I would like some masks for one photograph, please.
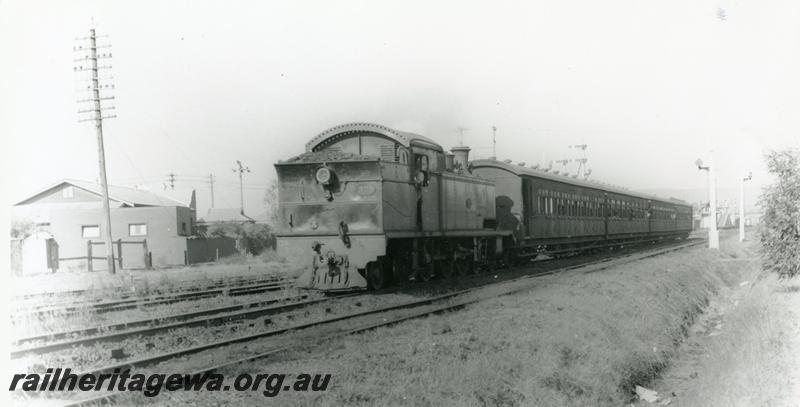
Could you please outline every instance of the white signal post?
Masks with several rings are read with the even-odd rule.
[[[716,183],[713,160],[713,155],[709,155],[709,162],[707,166],[703,166],[703,162],[701,159],[697,159],[695,163],[699,170],[703,170],[708,171],[709,197],[709,214],[710,222],[708,232],[708,244],[710,249],[719,249],[719,236],[717,228],[716,188]]]
[[[745,195],[744,186],[746,181],[752,180],[752,173],[748,173],[748,177],[743,177],[740,182],[740,189],[739,212],[739,241],[742,242],[745,240]]]

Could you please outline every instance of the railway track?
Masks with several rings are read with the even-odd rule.
[[[15,342],[21,344],[41,340],[65,338],[77,335],[90,335],[96,333],[103,333],[102,335],[85,337],[66,341],[50,343],[13,350],[11,354],[12,360],[29,354],[38,354],[85,345],[89,345],[101,342],[112,342],[134,336],[145,337],[179,328],[199,326],[211,326],[242,319],[250,319],[289,311],[331,300],[331,298],[312,299],[308,301],[308,294],[293,297],[261,301],[213,308],[158,318],[138,320],[122,323],[22,338],[18,338]],[[274,305],[287,300],[289,304]],[[121,331],[121,329],[133,327],[138,328]]]
[[[328,318],[322,320],[297,324],[286,328],[275,329],[204,344],[174,351],[91,369],[82,373],[95,374],[108,373],[118,369],[122,370],[135,368],[140,369],[167,361],[211,350],[231,347],[238,344],[251,343],[257,340],[291,333],[306,332],[313,329],[322,329],[322,333],[312,338],[328,340],[395,324],[412,319],[457,310],[471,304],[502,295],[508,295],[532,288],[536,283],[537,278],[580,268],[589,267],[584,273],[590,273],[699,245],[704,241],[696,241],[666,248],[656,249],[650,252],[629,254],[621,257],[607,258],[519,277],[492,285],[476,287],[394,305]],[[222,361],[216,359],[212,365],[193,370],[190,374],[200,374],[217,370],[243,363],[267,358],[295,348],[298,342],[290,341],[291,345],[280,345],[256,351],[248,351],[249,355],[231,360],[223,357]],[[119,393],[107,393],[90,398],[69,403],[68,406],[74,406],[110,402]],[[351,325],[337,329],[335,325],[346,321]],[[310,340],[313,336],[308,333],[306,340]],[[370,318],[370,316],[380,316],[380,318]]]
[[[300,295],[293,297],[281,299],[263,300],[242,304],[236,304],[147,319],[142,319],[114,324],[72,330],[53,333],[41,334],[18,338],[11,342],[17,345],[38,341],[50,341],[68,338],[72,339],[58,342],[54,342],[14,349],[11,353],[11,359],[22,357],[28,354],[40,354],[83,345],[85,346],[98,343],[119,341],[132,336],[151,336],[174,329],[201,326],[212,326],[232,321],[257,317],[285,312],[331,300],[332,298],[319,299],[307,301],[308,295]],[[299,301],[298,303],[279,306],[273,306],[277,302],[287,302]],[[392,288],[371,294],[394,292],[399,288]],[[334,298],[345,298],[356,294],[339,294]],[[596,262],[610,261],[619,257],[609,257]],[[100,334],[95,336],[88,335]]]
[[[12,301],[20,311],[37,309],[56,306],[66,306],[92,302],[84,300],[67,299],[63,297],[95,297],[99,295],[107,296],[111,294],[117,294],[116,299],[126,299],[136,295],[129,286],[117,286],[103,290],[91,289],[28,294],[15,297]],[[183,292],[208,290],[226,286],[231,287],[250,284],[274,282],[282,279],[276,277],[261,279],[255,279],[245,276],[238,276],[231,278],[223,278],[209,281],[205,279],[186,280],[181,282]],[[157,288],[150,290],[159,295],[168,295],[176,293],[166,291],[162,292]],[[53,301],[62,300],[59,302]]]
[[[162,305],[191,300],[195,300],[223,295],[232,296],[240,296],[279,290],[289,287],[292,282],[285,280],[230,287],[222,287],[196,291],[184,292],[172,295],[161,295],[139,298],[129,298],[110,301],[79,303],[60,307],[47,308],[15,313],[13,317],[17,320],[23,320],[29,318],[38,318],[49,315],[64,316],[84,312],[102,313],[155,305]]]

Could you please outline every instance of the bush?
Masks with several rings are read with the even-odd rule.
[[[777,273],[781,278],[790,278],[796,276],[800,271],[800,151],[792,150],[770,152],[766,158],[769,172],[777,178],[776,182],[765,189],[761,197],[760,204],[764,210],[760,224],[760,236],[761,246],[764,257],[764,266],[766,270]]]
[[[10,233],[11,238],[18,239],[22,239],[26,238],[31,235],[34,231],[36,227],[34,223],[30,221],[26,220],[21,220],[17,219],[12,221]]]
[[[205,235],[212,237],[230,237],[236,239],[236,246],[239,251],[244,254],[258,255],[266,249],[271,249],[275,247],[276,243],[276,239],[270,227],[264,224],[248,223],[243,224],[233,223],[217,223],[209,226]]]

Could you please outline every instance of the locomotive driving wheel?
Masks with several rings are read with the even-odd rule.
[[[420,280],[424,282],[430,281],[434,275],[434,260],[423,265],[421,269],[419,270],[417,274]]]
[[[474,268],[471,259],[466,258],[462,256],[461,258],[457,258],[453,260],[453,265],[455,269],[455,273],[459,276],[464,276],[472,274],[474,272]]]
[[[436,269],[438,274],[444,279],[448,279],[452,278],[455,273],[455,260],[436,260]]]
[[[400,253],[392,256],[391,269],[391,273],[394,281],[398,284],[403,284],[409,281],[409,277],[410,267],[408,259],[403,253]]]
[[[379,290],[385,288],[388,282],[381,263],[383,263],[379,261],[375,261],[367,263],[367,279],[370,286],[372,288],[375,290]]]

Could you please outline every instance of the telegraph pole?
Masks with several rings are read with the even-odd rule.
[[[110,45],[97,46],[96,42],[97,36],[94,28],[90,28],[88,37],[76,39],[80,41],[89,41],[88,46],[80,45],[73,47],[73,51],[84,53],[83,57],[73,60],[78,63],[88,63],[88,66],[82,65],[74,66],[74,72],[81,72],[86,71],[91,73],[90,85],[85,88],[90,94],[90,98],[78,100],[78,104],[92,102],[92,109],[77,110],[79,114],[90,113],[90,117],[78,120],[80,122],[93,121],[95,125],[97,140],[100,177],[103,199],[103,208],[105,220],[105,230],[104,237],[108,270],[110,274],[115,274],[115,266],[112,242],[110,209],[103,138],[102,123],[104,119],[116,118],[116,115],[103,116],[102,110],[115,110],[114,106],[101,106],[101,100],[114,100],[113,96],[101,97],[100,91],[114,89],[113,85],[101,84],[98,73],[99,69],[110,69],[112,66],[98,66],[98,59],[110,58],[113,54],[107,53],[98,54],[98,48],[110,48]]]
[[[496,130],[497,130],[496,126],[493,125],[492,128],[493,134],[492,139],[493,147],[492,145],[493,151],[492,155],[495,160],[497,156],[496,153]]]
[[[249,167],[243,166],[240,160],[236,160],[238,168],[233,168],[233,172],[239,172],[240,188],[241,214],[244,215],[243,196],[243,172],[250,172]]]
[[[211,195],[211,208],[213,208],[215,207],[214,192],[214,176],[213,174],[209,174],[209,180]]]
[[[740,189],[739,212],[739,241],[742,242],[745,240],[745,192],[744,188],[745,182],[752,180],[752,173],[749,173],[747,177],[743,177],[740,181]]]
[[[175,178],[176,175],[174,173],[170,173],[168,174],[167,174],[169,178],[170,188],[172,190],[174,190]]]

